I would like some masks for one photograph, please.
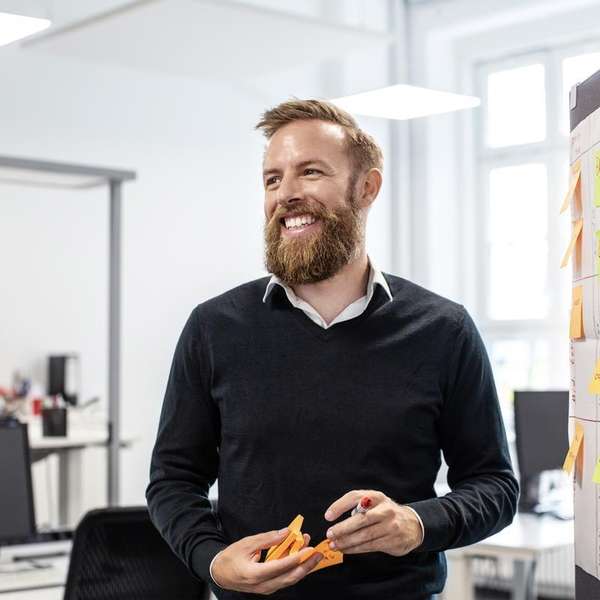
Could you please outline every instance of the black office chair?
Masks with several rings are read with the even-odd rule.
[[[210,592],[207,584],[193,577],[164,541],[150,520],[147,507],[123,507],[92,510],[83,517],[75,532],[64,596],[64,600],[208,600]]]

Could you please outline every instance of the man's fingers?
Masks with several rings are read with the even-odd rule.
[[[269,548],[280,543],[285,539],[289,532],[289,528],[285,528],[280,532],[276,530],[258,534],[244,538],[245,546],[249,556],[253,556],[255,552],[264,549]]]
[[[303,549],[302,551],[293,556],[275,560],[258,566],[274,565],[281,568],[276,571],[270,568],[269,572],[274,574],[264,578],[264,572],[260,574],[259,589],[265,593],[270,593],[279,589],[293,585],[299,581],[309,573],[319,562],[323,557],[322,553],[318,552],[302,563],[298,564],[298,556],[302,554],[310,553],[307,549]],[[286,562],[290,558],[295,559],[294,561]]]
[[[304,543],[302,547],[303,548],[307,547],[309,545],[311,537],[310,534],[306,533],[303,534],[304,539]]]
[[[368,495],[373,500],[375,505],[379,504],[385,497],[384,493],[374,490],[351,490],[330,505],[329,508],[325,511],[324,518],[328,521],[334,521],[342,514],[353,509],[364,495]]]
[[[364,529],[369,528],[380,522],[382,518],[375,507],[364,514],[356,514],[341,521],[330,527],[327,532],[328,539],[332,540],[336,540],[341,537],[347,536]]]
[[[389,532],[385,532],[384,534],[377,538],[371,539],[367,541],[356,544],[349,547],[343,547],[343,554],[354,554],[379,551],[384,547],[389,536]]]
[[[357,527],[343,532],[339,530],[332,539],[335,544],[335,550],[339,550],[345,553],[347,548],[357,546],[385,536],[389,534],[389,527],[385,522],[377,521],[373,521],[369,525],[362,527]],[[346,521],[350,521],[355,518],[353,517],[341,523],[337,526],[346,524]],[[355,514],[355,517],[360,516]]]
[[[262,563],[257,563],[251,567],[252,572],[259,582],[268,581],[287,573],[299,565],[300,559],[306,555],[311,553],[313,548],[309,546],[292,555]],[[311,558],[304,562],[310,562]]]
[[[308,559],[290,571],[274,579],[271,583],[277,586],[276,589],[287,587],[293,585],[305,577],[320,561],[323,557],[323,553],[317,552]]]

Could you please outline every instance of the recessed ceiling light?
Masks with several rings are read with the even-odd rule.
[[[404,120],[470,108],[480,105],[480,99],[476,97],[457,94],[403,84],[391,86],[331,100],[331,102],[351,113],[366,116]]]
[[[27,16],[5,12],[0,12],[0,46],[3,46],[43,30],[50,26],[51,21],[47,19]]]

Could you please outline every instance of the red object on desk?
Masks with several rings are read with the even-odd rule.
[[[43,405],[43,402],[42,398],[34,398],[32,402],[32,413],[37,416],[41,414],[42,409]]]

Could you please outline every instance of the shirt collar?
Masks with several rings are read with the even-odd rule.
[[[366,293],[368,301],[369,302],[373,294],[375,285],[378,284],[383,288],[390,302],[393,298],[393,296],[388,284],[381,271],[377,267],[371,258],[368,255],[370,270]],[[285,291],[287,295],[296,298],[293,289],[275,275],[272,275],[267,285],[262,301],[265,303],[275,285],[280,285]]]

